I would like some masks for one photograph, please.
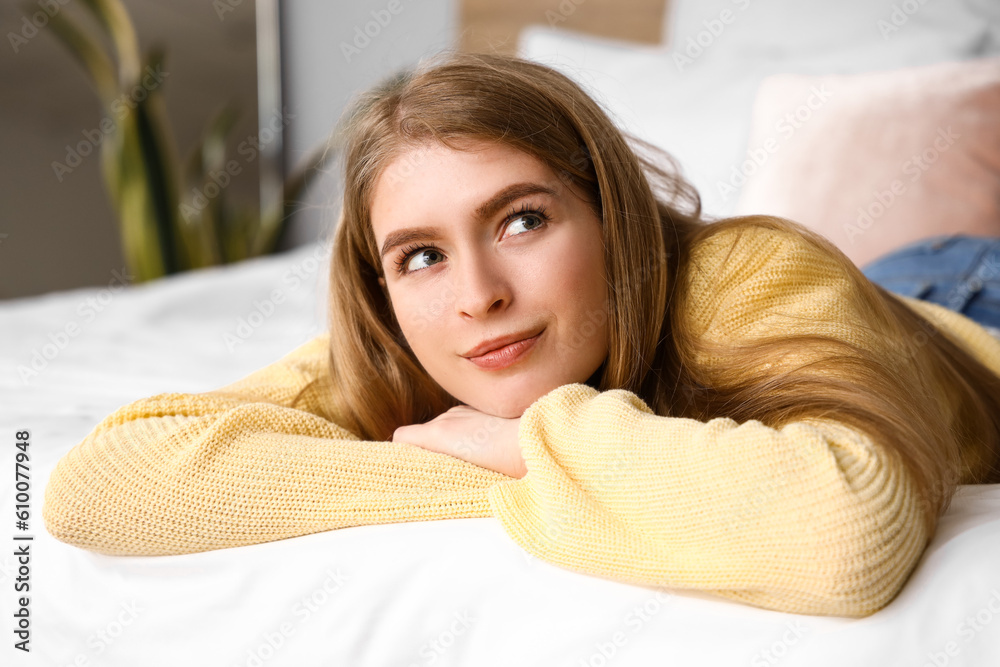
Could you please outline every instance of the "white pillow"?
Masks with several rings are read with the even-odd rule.
[[[797,72],[802,73],[846,73],[857,64],[878,68],[925,64],[947,59],[987,55],[1000,50],[1000,2],[994,0],[821,0],[675,0],[673,10],[665,16],[664,43],[671,51],[705,50],[700,58],[729,60],[751,58],[793,62],[832,54],[840,67],[824,72]]]
[[[984,54],[1000,53],[1000,3],[995,0],[927,0],[916,12],[893,16],[894,8],[921,0],[846,0],[837,4],[823,0],[680,0],[670,20],[670,46],[650,47],[542,26],[529,26],[520,35],[518,55],[555,67],[583,85],[624,129],[672,153],[702,197],[705,215],[716,217],[734,215],[741,186],[732,173],[746,160],[753,103],[759,84],[768,76],[780,73],[816,75],[849,74],[965,59]],[[708,45],[693,59],[685,51],[688,36]],[[902,24],[882,37],[879,21]],[[730,12],[722,24],[722,10]]]
[[[713,184],[724,179],[729,166],[739,161],[747,141],[752,104],[757,86],[763,75],[746,71],[745,67],[734,68],[709,64],[699,76],[689,76],[675,66],[668,53],[658,48],[632,46],[627,43],[587,36],[558,29],[531,26],[520,34],[519,55],[553,67],[580,83],[608,112],[621,128],[666,150],[680,162],[683,174],[700,190],[706,214],[728,216],[735,208],[736,192],[719,197]]]

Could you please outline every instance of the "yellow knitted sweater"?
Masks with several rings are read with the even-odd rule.
[[[775,430],[753,420],[741,424],[725,417],[703,422],[655,415],[635,394],[624,390],[599,392],[584,384],[563,385],[535,401],[521,417],[519,439],[529,473],[517,480],[452,457],[403,443],[362,441],[320,410],[320,393],[329,388],[325,333],[241,380],[217,390],[198,394],[165,393],[133,402],[109,415],[56,465],[45,491],[43,517],[51,535],[82,548],[115,555],[168,555],[234,547],[359,525],[466,517],[495,517],[510,537],[535,556],[567,569],[644,586],[702,590],[749,604],[796,613],[865,616],[895,597],[920,557],[928,539],[910,477],[867,436],[831,420],[806,420]],[[701,267],[683,288],[692,291],[690,322],[706,336],[747,339],[762,331],[813,329],[864,344],[870,327],[844,298],[853,281],[837,263],[796,235],[761,229],[735,242],[729,233],[717,234],[695,248],[692,259]],[[903,299],[1000,375],[1000,342],[971,320],[937,305]],[[313,379],[318,379],[291,408],[293,398]]]

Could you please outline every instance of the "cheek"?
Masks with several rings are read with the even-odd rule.
[[[423,349],[425,339],[438,337],[445,317],[454,304],[455,298],[454,291],[445,282],[439,285],[430,287],[426,286],[411,290],[396,290],[398,293],[392,295],[394,312],[402,332],[413,348]]]
[[[604,274],[604,257],[600,237],[574,237],[562,247],[540,268],[546,275],[542,283],[553,298],[576,310],[588,310],[601,305],[606,301],[606,284]]]
[[[599,236],[576,241],[555,261],[546,269],[549,273],[547,284],[552,284],[552,309],[559,314],[561,322],[559,339],[555,341],[557,354],[575,369],[577,364],[587,364],[603,358],[607,355],[608,291],[605,277],[603,247]]]

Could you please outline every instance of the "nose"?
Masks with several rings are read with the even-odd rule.
[[[456,295],[455,307],[459,315],[465,318],[479,319],[502,310],[509,305],[512,295],[509,282],[499,261],[487,252],[467,255],[467,259],[458,266],[458,271],[453,272],[455,279],[454,287]]]

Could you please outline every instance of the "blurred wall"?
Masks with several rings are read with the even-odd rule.
[[[52,34],[43,13],[30,20],[42,8],[34,3],[2,2],[0,8],[3,42],[0,46],[0,260],[0,300],[78,287],[107,285],[124,266],[115,216],[101,179],[99,151],[94,151],[69,173],[56,174],[52,162],[66,162],[67,146],[75,146],[97,131],[105,114],[82,67]],[[230,10],[220,14],[211,2],[200,0],[123,0],[137,28],[142,50],[161,43],[167,49],[162,88],[180,156],[184,159],[212,115],[227,101],[238,103],[242,115],[232,135],[232,152],[242,139],[257,134],[257,115],[255,10],[253,0],[229,0]],[[257,164],[250,163],[227,189],[227,196],[255,205],[257,200]],[[60,10],[80,14],[77,0],[70,0]],[[8,34],[27,35],[24,41],[11,39]]]
[[[283,3],[283,63],[286,106],[296,114],[289,124],[284,160],[289,169],[302,165],[309,152],[324,143],[351,97],[396,69],[416,64],[421,57],[445,48],[515,54],[518,32],[529,24],[546,24],[612,38],[659,44],[668,0],[427,0],[419,3],[412,0],[363,0],[335,5],[321,0],[297,0]],[[337,170],[339,164],[333,163],[303,198],[305,209],[292,217],[278,249],[284,249],[330,235],[335,225],[342,188]]]
[[[292,171],[301,166],[316,148],[324,145],[352,96],[397,70],[413,65],[426,55],[455,46],[458,20],[457,0],[361,0],[332,3],[326,0],[296,0],[282,4],[283,106],[291,116],[285,139],[285,162],[287,170]],[[336,163],[331,163],[321,178],[312,184],[302,200],[305,208],[294,216],[279,246],[280,250],[328,236],[335,225],[342,189]]]

